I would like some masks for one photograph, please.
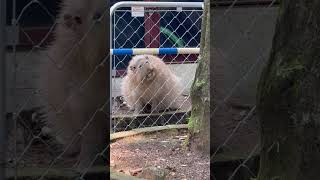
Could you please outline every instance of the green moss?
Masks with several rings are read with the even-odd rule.
[[[284,59],[282,53],[277,53],[274,58],[278,59],[276,60],[278,61],[274,62],[273,66],[267,69],[266,68],[267,72],[264,72],[262,77],[264,81],[261,85],[260,83],[259,92],[263,89],[263,94],[268,94],[272,92],[272,91],[276,91],[280,90],[279,88],[290,90],[294,96],[298,96],[300,91],[301,79],[303,79],[304,75],[306,72],[306,68],[304,63],[304,58],[300,56],[296,56],[296,54]],[[287,87],[279,87],[279,85],[284,85]],[[263,76],[268,76],[267,77],[269,78],[264,78]]]
[[[194,120],[190,117],[188,119],[187,117],[188,126],[189,131],[190,130],[194,128]]]
[[[301,62],[297,59],[293,59],[295,60],[289,61],[286,63],[277,68],[276,75],[277,76],[285,79],[290,77],[294,73],[300,72],[300,71],[304,69],[304,65],[300,63]]]
[[[193,133],[197,133],[198,132],[200,127],[199,124],[200,126],[199,121],[201,120],[197,117],[199,116],[193,115],[192,116],[188,118],[188,127],[189,131]],[[194,112],[193,114],[195,114]]]
[[[197,79],[195,83],[195,87],[198,88],[204,87],[202,86],[206,84],[206,81],[202,79],[202,80]]]
[[[199,104],[195,105],[192,107],[192,112],[196,112],[199,108]]]

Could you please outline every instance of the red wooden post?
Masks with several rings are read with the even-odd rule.
[[[145,31],[144,42],[146,48],[159,48],[160,46],[160,20],[161,16],[159,12],[156,12],[152,13],[145,13],[145,25],[144,23]],[[191,62],[191,63],[196,61],[198,55],[157,55],[160,57],[164,57],[163,61],[170,63],[182,63],[184,60],[186,64]],[[152,7],[154,8],[146,8],[146,10],[156,10],[160,8]],[[160,1],[158,0],[143,0],[149,2],[156,1]],[[171,61],[175,60],[175,62]]]
[[[144,40],[146,48],[159,48],[160,46],[160,14],[157,12],[153,12],[155,13],[145,13],[145,17],[144,15],[145,21],[145,26],[144,24],[145,29],[145,33]],[[155,10],[159,8],[157,8],[146,8],[146,10]],[[144,0],[147,1],[160,1],[158,0]]]

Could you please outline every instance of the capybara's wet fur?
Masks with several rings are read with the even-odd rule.
[[[61,9],[57,18],[57,22],[54,33],[54,40],[44,53],[43,58],[47,58],[48,63],[46,84],[48,91],[48,100],[49,112],[48,123],[53,129],[54,135],[58,141],[63,144],[67,155],[75,155],[79,157],[80,168],[89,167],[89,163],[94,160],[95,156],[103,151],[107,146],[107,137],[109,129],[109,120],[102,111],[99,111],[107,101],[108,85],[107,71],[109,61],[107,60],[109,51],[108,42],[108,21],[109,7],[105,0],[64,0],[61,5]],[[102,157],[100,157],[95,163],[103,163]]]
[[[122,94],[128,106],[136,113],[140,113],[144,109],[147,104],[151,104],[151,112],[154,113],[159,112],[163,110],[170,109],[178,109],[179,107],[178,99],[182,92],[182,87],[178,78],[162,60],[156,56],[150,55],[137,55],[132,58],[127,69],[127,73],[122,82],[121,89]]]

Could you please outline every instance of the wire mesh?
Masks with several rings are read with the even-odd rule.
[[[248,179],[257,177],[259,163],[258,156],[260,150],[258,120],[256,114],[255,98],[256,90],[256,86],[259,80],[260,74],[267,60],[270,49],[277,12],[276,1],[245,1],[235,0],[229,2],[213,1],[211,11],[213,17],[211,28],[211,32],[215,35],[216,39],[212,42],[211,50],[216,61],[215,67],[213,70],[213,76],[219,76],[218,72],[218,68],[222,69],[220,72],[233,74],[233,76],[224,75],[223,80],[226,84],[222,84],[216,77],[213,81],[215,86],[214,95],[214,101],[215,105],[211,112],[211,117],[214,121],[211,126],[217,128],[212,128],[211,136],[214,147],[211,156],[211,166],[213,170],[210,176],[214,179]],[[228,166],[222,164],[221,155],[226,157],[236,155],[235,159],[225,158],[229,162]],[[224,128],[219,132],[218,128]],[[222,119],[227,122],[221,123]],[[224,37],[219,39],[223,33]],[[225,168],[220,169],[220,165]]]
[[[9,23],[13,29],[17,28],[27,44],[31,44],[31,48],[23,51],[19,49],[22,45],[13,39],[11,49],[7,53],[6,59],[13,63],[7,70],[11,73],[9,78],[12,85],[9,89],[13,104],[10,108],[12,112],[7,114],[10,141],[8,155],[5,163],[7,168],[11,170],[14,178],[18,179],[18,167],[41,167],[38,178],[43,179],[57,166],[75,167],[77,161],[62,158],[69,146],[60,151],[52,143],[52,139],[46,135],[46,131],[42,125],[44,116],[43,112],[36,106],[45,100],[44,90],[36,87],[33,83],[29,83],[28,78],[34,80],[39,78],[39,72],[30,73],[37,66],[41,66],[44,62],[35,60],[39,50],[43,50],[47,45],[57,24],[55,21],[56,13],[42,1],[32,0],[26,2],[18,12],[14,0],[12,5],[13,9]],[[211,44],[215,44],[215,56],[222,59],[240,74],[233,81],[216,100],[216,106],[210,116],[214,119],[218,119],[219,111],[224,109],[237,93],[245,91],[240,86],[253,86],[246,84],[249,80],[257,75],[252,73],[265,62],[270,44],[266,45],[255,40],[260,39],[264,41],[270,41],[270,35],[264,37],[260,34],[268,31],[271,35],[277,9],[274,6],[277,1],[256,1],[258,6],[254,7],[254,11],[248,7],[237,7],[241,0],[234,0],[230,3],[222,3],[215,1],[211,3],[217,9],[212,11],[213,17],[212,29],[214,35],[220,35],[220,41]],[[112,48],[178,47],[199,47],[200,42],[202,10],[171,8],[146,8],[142,17],[132,17],[130,9],[123,8],[116,11],[112,19],[113,31],[112,38]],[[125,76],[125,71],[131,58],[130,56],[112,56],[112,68],[113,72],[112,87],[112,131],[117,132],[141,127],[171,124],[184,123],[190,109],[189,98],[189,92],[196,66],[197,56],[193,55],[180,55],[174,56],[166,55],[161,57],[179,77],[182,77],[184,97],[180,106],[188,106],[183,111],[163,112],[152,115],[148,113],[141,116],[134,116],[126,109],[121,111],[122,103],[120,88],[121,80]],[[240,116],[237,121],[220,140],[211,158],[214,172],[210,175],[215,179],[233,179],[245,171],[251,177],[256,177],[257,170],[249,165],[250,160],[259,152],[259,143],[255,141],[245,149],[245,154],[227,174],[226,168],[222,171],[226,176],[220,177],[219,172],[215,171],[220,162],[218,157],[220,153],[238,149],[232,145],[236,141],[243,142],[238,132],[244,128],[249,132],[253,130],[246,126],[255,121],[255,105],[251,105],[241,109]],[[33,35],[28,27],[24,26],[28,17],[39,16],[39,14],[47,16],[50,21],[48,28],[41,37]],[[103,157],[108,147],[92,158],[87,168],[81,171],[80,176],[83,179],[96,159]],[[99,63],[77,89],[80,90],[85,87],[92,77],[108,58]],[[86,124],[82,127],[80,132],[73,137],[69,145],[79,138],[91,122],[93,118],[89,118]],[[58,112],[65,108],[65,102],[72,100],[72,94],[56,109],[52,107],[51,111]],[[242,57],[238,56],[239,51],[244,51],[252,56]],[[104,111],[107,102],[94,112],[93,116],[98,112]],[[84,37],[75,43],[74,48],[82,44]],[[235,55],[242,63],[232,61]],[[121,119],[129,117],[126,121],[115,121],[116,118]],[[259,28],[261,33],[255,34],[255,28]],[[52,68],[62,68],[63,64]],[[106,6],[105,15],[110,8]],[[250,63],[244,59],[253,59]],[[243,14],[246,18],[238,19]],[[36,15],[31,12],[42,12]],[[265,19],[268,23],[264,27]],[[69,61],[67,56],[65,62]]]
[[[141,11],[128,8],[119,8],[115,10],[111,17],[112,21],[112,37],[111,47],[115,49],[128,48],[183,48],[187,47],[196,48],[200,47],[201,26],[202,12],[202,7],[192,7],[184,8],[176,6],[170,7],[146,7]],[[126,76],[129,63],[133,56],[129,55],[112,55],[112,62],[113,77],[112,82],[112,96],[113,100],[112,111],[112,132],[124,131],[144,127],[161,126],[171,124],[179,124],[186,123],[186,119],[191,108],[189,91],[194,77],[198,55],[197,54],[175,55],[164,55],[154,54],[162,59],[175,75],[179,77],[182,84],[182,95],[179,97],[174,97],[169,105],[173,104],[175,101],[179,101],[179,106],[174,110],[165,112],[163,108],[159,112],[155,112],[148,110],[140,115],[134,114],[128,108],[123,101],[123,95],[120,90],[123,78]],[[155,99],[160,92],[166,85],[166,80],[162,85],[153,95],[148,101],[143,104],[143,109],[147,109],[151,103],[151,99]],[[170,95],[170,91],[174,91],[172,86],[160,101],[165,101],[166,97]],[[139,104],[139,100],[143,99],[145,94],[142,95],[136,99],[135,105]],[[132,91],[140,89],[143,84],[141,81]]]
[[[45,179],[52,176],[65,177],[67,173],[71,173],[72,177],[82,179],[86,176],[89,169],[95,165],[98,159],[107,159],[106,152],[108,148],[107,144],[95,154],[88,157],[85,164],[80,168],[81,160],[76,157],[64,156],[68,150],[77,140],[86,136],[88,130],[90,125],[94,124],[95,116],[99,113],[109,113],[105,109],[109,102],[107,98],[105,103],[96,108],[81,126],[80,130],[74,134],[70,140],[63,147],[58,143],[55,136],[64,131],[69,131],[62,128],[60,132],[56,133],[51,133],[52,129],[48,124],[46,120],[49,113],[58,114],[70,106],[66,104],[75,99],[77,93],[84,91],[102,69],[108,65],[108,48],[102,50],[105,54],[101,61],[93,59],[96,63],[82,79],[78,78],[79,82],[74,82],[70,81],[71,86],[77,84],[58,107],[48,103],[48,87],[43,87],[43,79],[48,76],[46,69],[47,65],[59,72],[63,73],[66,67],[74,57],[74,53],[79,53],[78,48],[86,46],[88,36],[99,26],[104,19],[107,19],[110,8],[106,2],[102,8],[101,13],[93,17],[91,22],[87,23],[83,32],[79,32],[80,30],[76,28],[81,37],[76,36],[77,34],[73,34],[75,41],[66,45],[70,47],[66,54],[59,59],[52,58],[46,51],[56,39],[62,37],[55,37],[57,28],[64,26],[57,20],[59,16],[57,9],[62,8],[51,2],[47,1],[30,0],[22,2],[11,1],[7,8],[11,9],[7,16],[7,26],[12,30],[18,30],[11,33],[8,49],[6,56],[10,61],[7,72],[9,76],[10,86],[7,90],[10,92],[10,102],[7,114],[9,143],[5,165],[7,171],[8,177],[15,179],[22,178],[30,178]],[[52,174],[52,170],[58,168],[68,168],[72,171],[62,171],[57,174]],[[95,57],[90,47],[86,49],[88,56]],[[92,1],[93,5],[105,1]],[[107,22],[103,22],[106,30],[107,28]],[[96,7],[90,5],[94,12]],[[80,5],[85,6],[84,0]],[[108,169],[103,169],[106,174]],[[81,19],[77,23],[82,24]],[[78,173],[72,173],[75,169]],[[21,170],[27,168],[26,172]]]

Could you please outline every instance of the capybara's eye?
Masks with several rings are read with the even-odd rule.
[[[136,67],[132,66],[129,68],[133,71],[135,68]]]
[[[78,16],[74,17],[74,18],[77,24],[82,24],[82,21],[80,17]]]

